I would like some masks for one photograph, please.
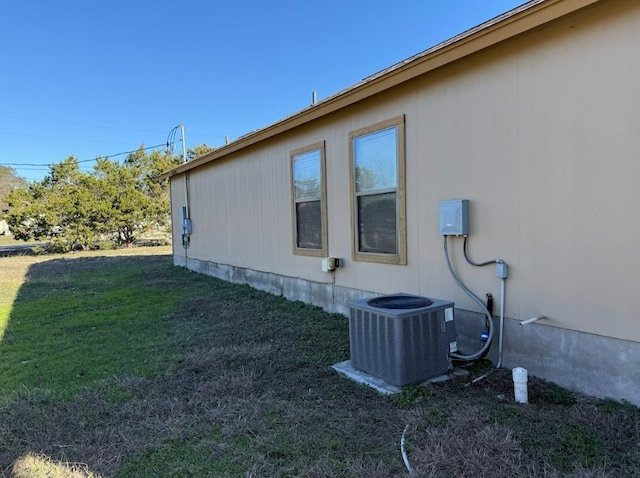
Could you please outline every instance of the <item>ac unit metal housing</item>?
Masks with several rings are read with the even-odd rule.
[[[433,377],[447,373],[452,365],[448,354],[457,350],[453,302],[407,294],[395,294],[371,299],[364,299],[349,302],[350,310],[349,327],[351,362],[353,367],[398,387],[421,382]]]

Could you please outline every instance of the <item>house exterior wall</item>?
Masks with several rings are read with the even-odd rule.
[[[527,355],[516,351],[526,342],[527,327],[549,336],[589,334],[602,337],[613,348],[624,342],[627,355],[613,357],[612,367],[636,353],[640,335],[635,296],[640,277],[640,255],[637,250],[640,161],[640,65],[637,46],[640,42],[640,2],[608,0],[473,55],[317,121],[188,172],[193,233],[187,254],[196,270],[206,263],[318,285],[328,310],[345,310],[334,298],[361,294],[405,292],[453,300],[460,309],[474,311],[478,307],[456,286],[447,269],[438,228],[438,201],[456,198],[470,199],[469,253],[474,260],[499,257],[509,264],[505,315],[514,321],[544,315],[549,318],[519,329],[505,356],[522,361],[541,353],[553,357],[553,363],[569,363],[586,350],[541,347]],[[406,154],[407,266],[352,261],[349,180],[348,132],[400,115],[405,116]],[[333,273],[321,272],[320,258],[293,255],[289,151],[325,140],[329,255],[344,259],[344,266]],[[449,244],[454,265],[464,282],[481,296],[490,291],[497,299],[500,287],[493,267],[472,268],[462,258],[462,239],[452,238]],[[190,266],[180,242],[180,208],[184,203],[184,176],[172,177],[175,263]],[[617,395],[633,401],[635,388]],[[326,288],[353,292],[329,295]]]

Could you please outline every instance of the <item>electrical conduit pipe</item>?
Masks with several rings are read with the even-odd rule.
[[[467,355],[456,353],[451,353],[450,356],[455,359],[466,361],[472,361],[477,359],[483,355],[486,350],[490,347],[494,334],[493,320],[491,315],[483,301],[464,285],[455,272],[451,263],[448,250],[448,236],[444,236],[444,249],[446,261],[450,272],[454,280],[459,287],[480,306],[487,318],[489,326],[488,337],[486,341],[479,351],[472,354]]]
[[[497,264],[497,275],[500,279],[500,307],[499,326],[498,349],[498,360],[496,366],[497,369],[501,368],[502,364],[503,348],[504,324],[505,296],[505,282],[507,275],[507,264],[501,259],[493,259],[478,263],[473,261],[469,256],[467,250],[467,244],[468,236],[464,236],[463,252],[466,261],[473,266],[480,267],[493,264]]]

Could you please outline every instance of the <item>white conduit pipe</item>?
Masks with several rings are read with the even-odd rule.
[[[492,264],[496,264],[498,267],[502,266],[501,274],[497,274],[501,281],[500,290],[500,314],[499,331],[498,360],[495,368],[497,369],[501,368],[502,363],[503,347],[504,323],[505,297],[505,285],[507,265],[502,259],[492,259],[482,262],[474,262],[469,256],[467,252],[467,243],[468,237],[466,234],[464,238],[463,250],[464,256],[466,261],[473,266],[480,267]],[[486,377],[486,374],[476,379],[477,380]]]
[[[412,467],[411,466],[406,452],[405,445],[405,437],[407,432],[409,428],[409,424],[407,424],[404,429],[402,434],[401,441],[401,452],[402,456],[405,466],[406,467],[410,477],[414,476]]]
[[[495,368],[500,369],[502,365],[503,348],[504,326],[505,295],[505,279],[501,277],[500,292],[500,314],[499,331],[498,354],[498,360]]]
[[[524,320],[520,322],[520,325],[527,325],[540,320],[548,318],[544,315],[541,316],[535,317],[534,317]]]
[[[504,326],[505,295],[505,279],[501,277],[500,298],[500,312],[499,327],[498,350],[498,359],[496,364],[495,369],[500,369],[502,365],[503,348]],[[493,372],[493,368],[492,370],[480,376],[465,384],[465,387],[472,385],[486,378],[489,374]]]

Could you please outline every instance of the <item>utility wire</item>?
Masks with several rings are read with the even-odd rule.
[[[47,139],[51,139],[67,141],[71,141],[92,143],[113,144],[118,144],[117,142],[111,141],[90,140],[73,138],[67,138],[52,136],[23,133],[8,132],[6,131],[0,131],[0,134],[10,135],[17,136],[31,137]]]
[[[122,152],[117,153],[105,156],[99,156],[93,159],[79,160],[78,163],[83,163],[96,161],[99,159],[108,159],[122,155],[134,153],[141,150],[145,150],[154,149],[163,146],[168,146],[168,142],[152,146],[143,148],[138,148],[134,150]],[[5,166],[20,166],[43,167],[47,167],[54,163],[51,163],[10,163],[0,162],[0,165]]]
[[[34,118],[28,118],[9,115],[4,114],[0,114],[0,118],[5,118],[44,123],[57,124],[73,126],[80,126],[88,128],[113,130],[143,133],[147,133],[162,134],[162,131],[132,129],[107,126],[94,125],[83,123],[75,123],[71,122],[47,120]],[[113,142],[94,140],[77,139],[24,133],[19,133],[4,131],[0,131],[0,134],[33,137],[48,139],[54,139],[72,141],[76,141],[102,143],[109,143],[113,144]],[[190,133],[191,137],[219,138],[224,139],[226,135],[220,134],[203,133],[199,133]]]
[[[153,133],[163,133],[159,131],[145,130],[141,130],[106,126],[92,125],[83,123],[79,123],[60,121],[48,120],[33,118],[28,118],[9,115],[4,114],[0,114],[0,117],[15,119],[23,121],[31,121],[45,123],[66,125],[75,126],[81,126],[90,128],[114,130],[134,132]],[[15,134],[13,133],[5,133],[8,134]]]

